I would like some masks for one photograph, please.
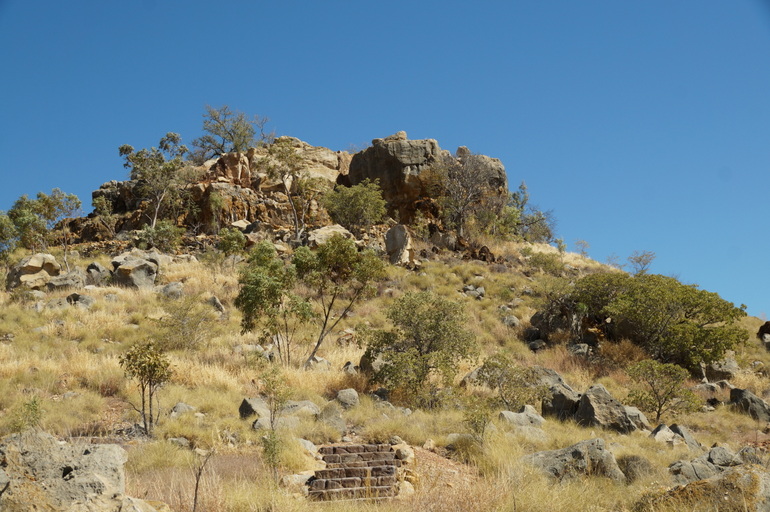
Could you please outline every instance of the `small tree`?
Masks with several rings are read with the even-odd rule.
[[[278,257],[274,247],[269,241],[263,241],[255,246],[249,258],[248,264],[243,270],[239,278],[240,289],[234,305],[243,313],[241,324],[242,332],[250,332],[262,325],[264,329],[264,337],[269,339],[277,348],[282,362],[287,366],[291,364],[291,349],[299,327],[312,318],[312,309],[309,302],[292,293],[296,280],[296,271],[292,265],[287,265]]]
[[[186,295],[176,299],[167,299],[163,305],[165,314],[160,322],[156,343],[161,350],[195,349],[201,346],[211,337],[215,327],[214,321],[216,317],[214,309],[209,305],[204,303],[200,295]]]
[[[467,222],[484,205],[484,199],[490,194],[489,175],[481,155],[467,154],[456,157],[445,155],[438,169],[440,177],[442,191],[441,204],[447,224],[457,230],[459,236],[464,236]]]
[[[698,410],[702,404],[700,399],[691,391],[684,386],[689,374],[687,370],[674,364],[660,362],[648,359],[637,363],[628,368],[627,372],[629,376],[641,389],[632,390],[629,396],[630,403],[646,411],[655,413],[655,423],[659,422],[664,413],[677,413],[692,412]]]
[[[276,431],[281,413],[290,395],[290,389],[279,367],[263,362],[259,374],[260,393],[268,407],[268,427],[267,432],[261,439],[264,461],[269,468],[275,481],[278,479],[278,470],[282,449],[281,440]]]
[[[642,251],[636,250],[627,259],[632,269],[632,274],[637,275],[643,274],[648,271],[650,266],[656,257],[655,253],[651,251]]]
[[[112,204],[106,196],[99,196],[93,200],[92,205],[96,214],[98,215],[99,219],[105,227],[109,231],[110,235],[114,237],[116,233],[116,217],[114,213]]]
[[[217,248],[224,253],[226,257],[242,253],[245,251],[247,240],[244,234],[238,228],[225,228],[219,231],[219,237],[220,239]]]
[[[33,251],[46,249],[51,240],[51,231],[60,220],[73,215],[81,206],[80,200],[73,194],[66,193],[55,187],[49,195],[39,191],[35,199],[31,199],[26,195],[21,196],[14,204],[7,214],[14,226],[18,244]],[[66,257],[68,242],[68,235],[65,231],[63,238],[63,243]]]
[[[10,217],[4,212],[0,211],[0,263],[7,267],[12,251],[15,249],[17,236],[15,227]]]
[[[141,397],[141,409],[131,404],[134,409],[141,414],[145,434],[150,436],[157,421],[154,415],[153,400],[157,400],[156,393],[161,386],[170,379],[172,372],[168,360],[152,340],[144,343],[135,344],[123,355],[119,358],[119,362],[126,375],[137,380]]]
[[[124,167],[130,170],[130,179],[138,182],[134,190],[140,198],[149,202],[149,213],[144,213],[150,221],[150,225],[154,228],[159,218],[163,215],[173,210],[183,201],[185,193],[184,186],[189,179],[182,171],[187,165],[183,158],[188,151],[187,147],[181,144],[181,135],[169,132],[159,141],[159,146],[135,151],[133,147],[127,144],[119,147],[119,154],[125,159]]]
[[[385,276],[385,264],[370,250],[359,252],[354,242],[339,235],[334,235],[314,253],[307,247],[298,248],[292,260],[301,281],[311,292],[311,297],[321,309],[321,313],[317,317],[319,325],[318,338],[305,364],[309,364],[328,335],[348,314],[359,301],[373,292],[373,284]]]
[[[477,348],[473,334],[465,328],[466,320],[463,305],[428,292],[408,293],[395,301],[387,311],[387,316],[394,326],[393,330],[378,330],[369,332],[367,354],[371,361],[381,357],[383,364],[374,379],[394,387],[402,388],[410,399],[418,401],[425,397],[430,377],[434,374],[441,376],[448,385],[456,375],[460,361],[474,357]]]
[[[256,116],[250,121],[243,112],[231,110],[227,105],[217,108],[207,105],[203,117],[203,130],[207,133],[193,141],[194,149],[192,155],[194,161],[199,164],[203,164],[206,160],[232,152],[245,152],[250,148],[272,141],[275,136],[271,133],[266,133],[265,128],[269,120],[265,117]]]
[[[304,234],[313,204],[327,190],[327,185],[323,180],[310,178],[305,170],[305,162],[294,146],[291,138],[280,138],[268,146],[267,155],[257,162],[257,166],[263,170],[272,179],[280,181],[288,200],[291,209],[295,240],[299,241]]]
[[[537,373],[533,368],[521,366],[504,353],[499,352],[485,360],[478,373],[478,377],[481,382],[497,392],[498,399],[507,410],[514,411],[518,410],[525,405],[535,403],[548,397],[549,392],[546,386],[537,385],[538,379]]]
[[[359,231],[366,227],[380,222],[386,214],[386,202],[382,196],[382,191],[377,180],[372,182],[367,179],[351,187],[339,186],[323,198],[323,204],[334,221],[350,230]]]
[[[168,220],[162,220],[153,226],[146,226],[137,233],[137,246],[144,249],[154,248],[162,252],[174,252],[180,246],[184,229],[178,227]]]
[[[519,212],[517,224],[515,230],[515,234],[527,241],[532,242],[542,242],[547,243],[553,241],[556,224],[552,211],[542,211],[529,202],[530,196],[525,182],[522,182],[517,191],[511,194],[510,199],[509,206]]]

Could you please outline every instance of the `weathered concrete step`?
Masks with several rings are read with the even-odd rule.
[[[347,445],[325,446],[319,447],[319,453],[323,455],[332,454],[347,454],[373,452],[385,452],[392,451],[391,445],[387,444],[365,444],[363,445]]]
[[[311,499],[324,501],[365,498],[374,499],[388,497],[392,497],[396,495],[396,490],[395,486],[383,486],[381,487],[365,487],[317,490],[311,490],[308,495]]]
[[[351,467],[329,468],[321,470],[317,470],[314,475],[317,479],[331,479],[348,478],[352,477],[361,478],[396,475],[396,465],[381,465],[381,466],[365,467]]]
[[[322,457],[323,461],[327,463],[344,463],[364,461],[370,461],[393,460],[395,459],[395,452],[392,451],[388,452],[369,452],[353,453],[331,454],[324,454]]]
[[[365,488],[394,486],[397,482],[396,475],[372,477],[353,477],[334,479],[322,479],[317,477],[308,482],[310,492],[311,491],[330,490],[334,489],[363,487]]]

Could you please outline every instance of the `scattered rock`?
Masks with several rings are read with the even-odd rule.
[[[66,301],[71,305],[83,308],[84,309],[88,309],[95,304],[96,300],[91,296],[77,293],[72,293],[66,297]]]
[[[61,274],[50,279],[46,285],[46,287],[49,292],[53,292],[70,289],[79,289],[84,287],[86,283],[86,275],[80,270],[77,269],[65,274]]]
[[[647,459],[641,456],[635,455],[629,455],[625,456],[617,457],[617,462],[620,469],[626,476],[626,481],[630,484],[653,473],[654,472],[654,468],[651,462]]]
[[[581,396],[575,416],[577,423],[583,426],[598,426],[622,433],[629,433],[637,429],[636,425],[629,417],[623,405],[611,396],[604,386],[596,384],[591,387]]]
[[[413,255],[412,240],[407,227],[402,224],[397,224],[389,229],[385,236],[385,249],[389,257],[390,263],[396,265],[409,265],[413,260]]]
[[[171,410],[170,415],[172,418],[180,416],[186,413],[195,411],[196,409],[195,407],[187,404],[183,402],[177,402]]]
[[[697,441],[691,433],[686,427],[682,425],[675,424],[671,426],[671,431],[682,438],[682,439],[691,451],[692,450],[698,451],[703,448],[701,444]]]
[[[499,414],[499,419],[507,424],[517,426],[528,426],[541,427],[545,420],[543,417],[538,414],[532,406],[524,406],[520,412],[502,411]]]
[[[358,394],[356,390],[351,388],[338,391],[336,399],[341,404],[344,409],[349,409],[354,407],[359,404],[359,398]]]
[[[24,258],[10,269],[6,283],[8,290],[21,286],[28,289],[39,290],[44,288],[51,278],[59,275],[61,270],[61,266],[52,255],[43,253],[38,253]]]
[[[159,288],[158,293],[164,297],[164,298],[173,300],[182,298],[183,292],[183,284],[180,282],[173,282]]]
[[[770,406],[763,400],[746,389],[733,388],[730,393],[730,402],[736,409],[745,413],[757,420],[765,422],[770,422]]]
[[[736,360],[734,351],[728,351],[723,359],[712,363],[704,368],[705,375],[709,381],[715,381],[724,380],[728,381],[736,377],[740,370],[740,368]]]
[[[316,420],[333,428],[342,434],[347,430],[347,427],[345,421],[342,416],[342,411],[339,405],[334,402],[330,402],[324,406],[324,407],[318,415]]]
[[[328,371],[331,369],[331,363],[327,360],[318,356],[314,356],[304,364],[307,370]]]
[[[733,468],[705,480],[701,479],[676,487],[665,492],[645,496],[633,509],[638,511],[669,510],[715,510],[715,504],[718,504],[718,510],[726,511],[766,512],[770,501],[770,473],[760,466],[748,465]]]
[[[159,267],[158,263],[149,260],[136,257],[128,253],[128,256],[122,255],[112,260],[114,269],[113,276],[113,282],[118,285],[137,288],[152,287],[156,279]]]
[[[342,226],[337,224],[326,226],[309,232],[308,237],[308,244],[312,249],[324,244],[335,235],[339,235],[352,240],[356,239],[355,238],[352,233]]]
[[[597,438],[583,441],[563,449],[539,452],[523,457],[521,461],[532,465],[557,479],[571,478],[581,475],[593,475],[604,476],[617,481],[626,481],[626,477],[621,471],[613,454],[605,449],[605,443],[603,439]]]

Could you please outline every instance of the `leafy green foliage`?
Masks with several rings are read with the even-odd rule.
[[[134,190],[138,197],[149,202],[149,210],[146,214],[151,223],[151,227],[155,227],[158,219],[164,216],[170,216],[184,205],[186,197],[184,185],[191,180],[190,176],[184,171],[187,165],[183,158],[188,151],[187,147],[181,144],[181,135],[169,132],[159,141],[159,146],[137,151],[130,145],[122,145],[119,149],[119,155],[125,158],[124,167],[129,169],[130,179],[138,181]]]
[[[319,333],[315,345],[308,358],[308,362],[314,357],[327,336],[348,314],[360,300],[372,294],[374,290],[373,284],[385,277],[385,264],[370,250],[359,252],[354,242],[339,235],[334,235],[314,252],[306,247],[298,248],[292,260],[298,276],[306,287],[310,290],[310,296],[320,309],[320,314],[316,317],[319,324]]]
[[[382,191],[377,180],[373,182],[367,179],[362,182],[351,187],[340,186],[323,197],[323,204],[335,222],[351,230],[359,230],[380,222],[386,213],[386,202],[382,196]]]
[[[219,237],[220,239],[217,248],[227,256],[238,254],[244,252],[247,240],[244,234],[238,228],[225,228],[219,231]]]
[[[176,226],[170,221],[166,220],[162,220],[153,226],[148,225],[137,233],[136,242],[137,246],[144,249],[153,248],[163,252],[172,252],[176,250],[181,243],[184,229]]]
[[[297,279],[295,267],[284,263],[278,256],[272,243],[262,240],[252,251],[247,265],[243,270],[239,278],[240,289],[234,305],[243,313],[241,324],[243,332],[251,332],[261,325],[264,329],[263,336],[269,343],[273,343],[278,349],[282,362],[287,365],[291,364],[291,347],[296,336],[298,328],[312,318],[312,309],[308,302],[292,292]]]
[[[548,397],[549,392],[547,387],[535,385],[538,379],[534,368],[521,366],[504,353],[499,352],[485,360],[478,373],[478,377],[481,382],[497,392],[498,398],[501,403],[507,410],[516,411],[525,405],[535,403]]]
[[[7,264],[11,253],[14,249],[16,245],[16,230],[12,220],[5,212],[0,211],[0,263]]]
[[[270,469],[274,479],[278,480],[278,468],[283,447],[281,437],[276,433],[277,422],[290,394],[290,389],[279,367],[263,362],[259,374],[260,394],[267,404],[269,415],[267,433],[260,439],[263,449],[263,460]]]
[[[474,336],[465,326],[466,319],[462,305],[429,292],[408,293],[394,302],[387,310],[387,316],[394,326],[393,330],[377,330],[369,332],[367,353],[370,360],[382,359],[383,364],[374,379],[394,388],[402,388],[409,399],[419,403],[430,393],[429,379],[433,373],[442,376],[445,384],[450,384],[457,372],[460,361],[475,357],[477,349]]]
[[[192,154],[193,160],[200,165],[207,160],[231,152],[245,152],[250,148],[260,145],[272,140],[273,135],[265,132],[265,126],[269,120],[265,117],[256,116],[250,121],[243,112],[231,110],[227,105],[217,108],[206,105],[206,111],[203,115],[203,129],[206,133],[193,141],[194,150]],[[259,130],[259,140],[256,139]]]
[[[644,348],[647,352],[660,361],[678,364],[690,370],[695,370],[701,362],[710,363],[721,358],[725,351],[732,348],[748,336],[747,331],[734,324],[737,319],[746,315],[745,306],[737,307],[733,304],[720,298],[718,294],[699,289],[694,285],[685,285],[671,277],[643,273],[633,276],[618,272],[588,275],[577,282],[571,298],[574,302],[574,309],[580,314],[601,320],[611,317],[615,332],[609,332],[611,338],[627,338]]]
[[[6,221],[2,221],[3,238],[7,244],[15,243],[33,251],[46,249],[50,241],[51,231],[59,220],[72,215],[80,208],[81,202],[75,195],[66,193],[55,187],[49,195],[39,191],[35,199],[31,199],[26,195],[21,196],[7,213],[7,217],[13,225],[15,235],[13,235]]]
[[[555,220],[551,211],[542,211],[528,201],[530,197],[526,183],[522,182],[517,191],[511,194],[508,206],[519,213],[513,230],[516,235],[529,242],[543,242],[547,243],[553,241],[555,228]]]
[[[700,399],[691,391],[684,386],[689,374],[687,370],[675,364],[665,363],[647,359],[639,362],[628,368],[627,372],[630,378],[643,388],[633,390],[629,395],[629,402],[645,411],[654,412],[656,416],[655,421],[659,422],[663,414],[667,412],[672,413],[692,412],[698,410],[702,404]]]
[[[141,415],[143,422],[143,428],[146,435],[152,435],[153,426],[157,423],[153,408],[153,400],[157,400],[156,393],[159,387],[171,378],[172,373],[169,361],[153,341],[135,344],[124,354],[119,358],[119,362],[127,377],[137,379],[141,397],[141,409],[134,407]]]
[[[106,196],[99,196],[93,200],[92,204],[97,215],[102,223],[108,230],[113,237],[116,231],[116,217],[113,211],[112,203],[108,200]]]
[[[311,208],[314,203],[328,188],[328,183],[321,179],[310,178],[306,172],[304,160],[295,148],[292,138],[280,138],[268,146],[267,155],[259,160],[256,164],[271,179],[280,181],[290,205],[295,236],[295,240],[301,240],[310,217]]]
[[[529,266],[533,268],[538,269],[547,274],[554,276],[560,276],[564,270],[564,264],[560,256],[556,254],[537,252],[533,252],[528,259]]]

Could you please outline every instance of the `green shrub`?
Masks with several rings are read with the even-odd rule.
[[[377,180],[372,182],[366,179],[364,181],[351,187],[339,186],[323,198],[323,204],[335,222],[351,230],[359,230],[380,222],[386,213],[386,202],[382,196],[382,191]]]
[[[435,390],[430,387],[430,377],[435,374],[443,378],[445,384],[450,384],[457,372],[460,361],[474,357],[477,349],[474,335],[465,327],[466,323],[463,305],[428,292],[408,293],[394,302],[386,314],[396,328],[388,331],[378,330],[369,332],[367,354],[371,360],[382,359],[384,363],[375,376],[375,380],[382,382],[394,388],[400,388],[409,402],[426,405]]]
[[[181,245],[181,237],[185,230],[176,226],[170,221],[163,220],[158,222],[154,227],[148,225],[137,233],[136,240],[137,247],[144,249],[154,248],[163,252],[173,252]]]

